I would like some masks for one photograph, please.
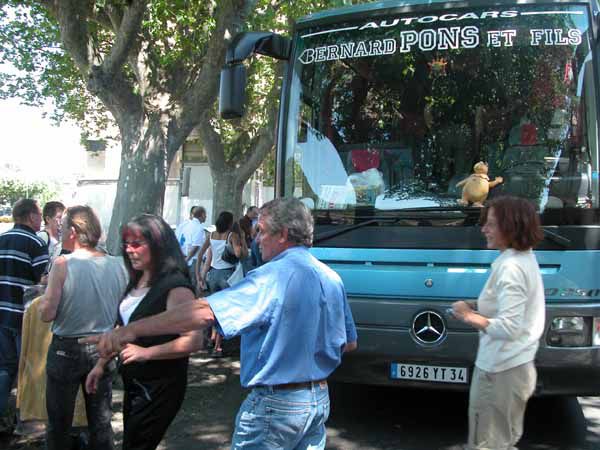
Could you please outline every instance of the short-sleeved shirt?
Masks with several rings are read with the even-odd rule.
[[[206,238],[206,231],[204,226],[197,218],[193,218],[182,230],[182,234],[184,242],[182,249],[186,257],[192,247],[198,247],[198,250],[202,247]],[[188,261],[188,265],[192,265],[197,258],[198,251],[196,255]]]
[[[24,311],[23,296],[25,288],[39,282],[41,277],[45,270],[48,263],[48,247],[44,241],[35,234],[34,230],[27,226],[16,223],[12,229],[0,235],[0,326],[8,328],[20,330]]]
[[[182,250],[182,252],[184,251],[185,241],[184,234],[183,236],[184,231],[187,226],[191,221],[191,219],[186,219],[178,225],[177,226],[175,230],[175,234],[178,242]]]
[[[303,245],[287,249],[262,266],[249,272],[246,278],[231,288],[218,292],[207,298],[214,313],[219,330],[227,339],[241,334],[241,385],[247,387],[321,380],[327,378],[341,362],[343,345],[357,340],[357,334],[342,281],[334,271],[319,261]]]

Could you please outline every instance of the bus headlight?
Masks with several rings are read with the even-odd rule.
[[[592,345],[592,317],[570,316],[554,317],[547,335],[547,345],[555,347],[587,347]],[[598,341],[600,346],[600,330],[599,332]]]
[[[555,317],[552,321],[551,329],[554,331],[583,331],[584,327],[584,317]]]

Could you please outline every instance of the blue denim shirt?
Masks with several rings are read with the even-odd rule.
[[[344,344],[357,340],[357,334],[342,281],[335,272],[312,256],[306,247],[298,246],[285,250],[266,264],[249,272],[245,279],[230,288],[216,293],[207,298],[214,313],[220,331],[226,339],[241,334],[241,385],[248,387],[326,379],[340,363]]]

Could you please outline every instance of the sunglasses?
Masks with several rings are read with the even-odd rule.
[[[147,242],[142,240],[133,240],[135,241],[131,241],[127,242],[128,241],[123,242],[123,248],[127,249],[128,248],[135,250],[147,244]]]

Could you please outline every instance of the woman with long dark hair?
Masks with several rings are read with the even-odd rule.
[[[182,404],[187,384],[188,355],[200,348],[202,342],[200,333],[192,332],[180,335],[168,335],[140,338],[125,347],[119,354],[120,366],[119,371],[123,379],[125,392],[123,405],[124,423],[123,450],[149,450],[157,447]],[[124,298],[119,306],[118,324],[123,325],[173,308],[186,302],[191,302],[195,300],[187,266],[173,231],[161,217],[148,214],[142,214],[134,218],[123,227],[122,238],[125,264],[130,276],[130,281]],[[86,388],[90,393],[95,390],[97,381],[103,374],[103,365],[100,361],[89,375],[86,384]]]
[[[462,301],[453,304],[454,315],[460,320],[479,330],[479,345],[470,387],[469,410],[469,430],[468,449],[512,449],[522,436],[524,415],[527,402],[535,390],[537,376],[534,360],[544,328],[545,316],[544,291],[540,269],[532,249],[543,237],[539,217],[530,201],[521,198],[506,196],[491,200],[482,212],[483,233],[489,249],[499,250],[500,254],[492,264],[490,275],[475,305]]]
[[[228,211],[223,211],[219,215],[216,221],[216,231],[211,233],[201,249],[198,259],[200,261],[207,250],[208,250],[206,261],[202,269],[200,269],[200,265],[197,266],[197,276],[199,284],[203,284],[205,278],[210,294],[214,293],[229,287],[228,279],[234,272],[236,264],[228,261],[224,254],[228,251],[232,254],[239,260],[247,257],[248,253],[245,238],[237,222],[234,222],[234,217],[232,213]],[[213,356],[220,357],[223,355],[221,346],[222,338],[213,327],[211,339],[214,343]]]

